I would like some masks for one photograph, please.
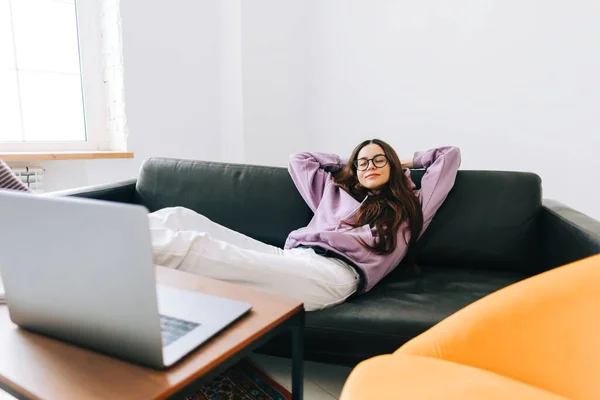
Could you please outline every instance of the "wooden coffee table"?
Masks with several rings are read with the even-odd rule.
[[[292,399],[300,400],[303,396],[303,345],[304,311],[302,303],[288,298],[237,285],[201,277],[162,267],[156,267],[157,283],[248,302],[253,305],[252,311],[168,370],[163,371],[155,370],[133,364],[24,330],[19,328],[10,321],[6,304],[0,305],[0,388],[18,398],[35,399],[147,399],[182,398],[192,394],[199,384],[213,377],[245,356],[276,334],[286,329],[292,329]]]

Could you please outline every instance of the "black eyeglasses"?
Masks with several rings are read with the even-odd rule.
[[[380,154],[370,159],[362,158],[355,161],[354,165],[358,171],[363,171],[368,169],[370,161],[372,162],[375,168],[382,168],[387,165],[388,161],[387,156]]]

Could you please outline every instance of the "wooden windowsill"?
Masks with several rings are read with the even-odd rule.
[[[14,152],[0,153],[0,159],[8,162],[13,161],[42,161],[65,160],[78,160],[101,159],[115,159],[134,158],[134,152],[105,151],[73,152]]]

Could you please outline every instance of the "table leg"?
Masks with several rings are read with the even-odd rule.
[[[304,345],[304,326],[305,312],[303,310],[294,317],[295,321],[292,327],[292,400],[303,400],[303,388],[304,372],[303,367]]]

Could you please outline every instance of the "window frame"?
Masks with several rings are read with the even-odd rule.
[[[107,115],[107,96],[103,73],[104,67],[100,5],[98,1],[81,1],[73,0],[76,11],[78,40],[83,98],[83,106],[86,140],[82,141],[14,142],[0,141],[0,152],[53,152],[94,151],[108,151],[112,150],[109,145],[110,141],[108,132]]]

